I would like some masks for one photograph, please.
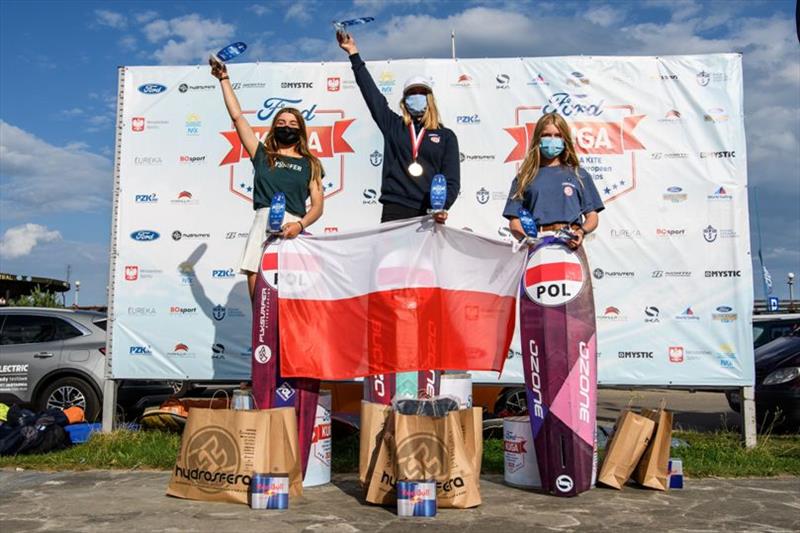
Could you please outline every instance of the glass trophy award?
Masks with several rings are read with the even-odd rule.
[[[271,203],[268,221],[268,229],[267,233],[271,235],[277,235],[281,233],[286,210],[286,200],[284,192],[276,192],[273,197]]]
[[[431,209],[428,209],[428,214],[434,214],[446,212],[444,208],[447,197],[447,184],[444,175],[440,174],[435,174],[432,180],[430,191],[430,199]]]

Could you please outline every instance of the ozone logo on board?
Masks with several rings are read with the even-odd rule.
[[[528,297],[537,304],[550,307],[563,305],[571,301],[578,296],[583,288],[586,274],[583,266],[578,256],[562,245],[547,245],[538,249],[529,257],[524,278],[525,290]]]

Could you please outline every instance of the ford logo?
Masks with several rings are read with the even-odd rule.
[[[160,233],[150,230],[138,230],[131,233],[131,239],[138,241],[154,241],[160,237]]]
[[[159,94],[167,90],[167,87],[159,84],[144,84],[138,87],[139,92],[146,94]]]
[[[668,188],[667,191],[673,193],[678,193],[682,191],[682,188],[680,187],[674,186]]]
[[[727,313],[732,311],[732,308],[727,306],[720,306],[716,308],[717,311],[721,313]]]

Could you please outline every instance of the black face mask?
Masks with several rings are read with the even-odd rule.
[[[300,132],[299,128],[293,128],[286,126],[279,126],[274,128],[274,136],[278,143],[285,146],[291,146],[296,144],[300,139]]]

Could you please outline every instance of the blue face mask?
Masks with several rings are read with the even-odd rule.
[[[424,114],[427,108],[427,99],[426,95],[422,94],[413,94],[405,97],[404,101],[405,105],[411,115],[418,116]]]
[[[564,142],[562,138],[556,137],[541,137],[539,146],[541,153],[546,159],[552,159],[561,154],[564,149]]]

